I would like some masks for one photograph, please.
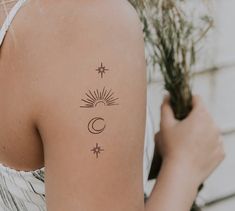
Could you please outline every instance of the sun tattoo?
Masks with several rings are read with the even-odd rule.
[[[98,158],[100,153],[105,150],[101,148],[98,144],[97,142],[96,145],[93,149],[90,150],[94,153],[93,154],[97,155],[96,156],[96,158]]]
[[[97,68],[96,71],[99,72],[97,73],[101,75],[101,78],[103,78],[103,76],[106,72],[106,71],[110,70],[105,68],[107,67],[103,66],[103,65],[102,61],[100,67]]]
[[[102,91],[100,91],[97,89],[93,91],[89,90],[88,91],[86,94],[86,99],[82,99],[83,102],[85,102],[85,105],[79,106],[82,108],[91,108],[95,107],[99,105],[110,106],[118,105],[117,101],[119,98],[114,97],[114,92],[110,89],[109,91],[104,87]]]

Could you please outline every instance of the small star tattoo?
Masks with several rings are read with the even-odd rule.
[[[100,153],[105,150],[101,148],[98,144],[97,142],[96,145],[93,149],[90,150],[94,153],[93,154],[97,155],[96,156],[96,158],[98,158]]]
[[[101,78],[103,78],[103,76],[106,72],[106,71],[110,70],[105,68],[107,67],[103,66],[103,63],[101,63],[100,68],[99,66],[96,70],[98,73],[99,74],[101,75]]]

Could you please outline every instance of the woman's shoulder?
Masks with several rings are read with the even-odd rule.
[[[86,27],[94,27],[99,26],[100,28],[104,25],[111,25],[120,27],[122,26],[139,25],[139,20],[137,14],[135,10],[127,0],[79,0],[81,1],[73,0],[69,1],[65,0],[57,1],[53,0],[49,1],[41,0],[28,0],[25,5],[22,9],[23,10],[18,16],[17,20],[23,24],[19,24],[21,28],[28,32],[42,33],[51,32],[57,33],[58,32],[57,36],[63,37],[64,33],[66,34],[71,31],[80,31]]]
[[[113,46],[119,42],[116,39],[128,41],[135,38],[142,45],[142,34],[141,25],[137,14],[135,10],[127,0],[71,0],[72,1],[63,0],[57,1],[53,0],[49,1],[41,0],[28,0],[18,15],[13,24],[17,39],[23,45],[19,45],[19,51],[31,52],[28,61],[35,65],[34,56],[36,60],[41,59],[49,54],[51,55],[69,49],[73,46],[73,49],[77,51],[83,51],[88,48],[83,43],[88,43],[90,47],[92,51],[92,43],[95,42],[101,44],[101,41],[111,42]]]

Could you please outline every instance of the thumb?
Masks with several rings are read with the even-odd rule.
[[[161,127],[170,127],[175,125],[175,124],[179,121],[175,119],[173,111],[170,105],[170,100],[169,96],[166,96],[164,99],[163,103],[161,107]]]

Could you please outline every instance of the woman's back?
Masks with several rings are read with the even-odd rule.
[[[11,27],[0,49],[0,129],[0,210],[8,211],[29,210],[42,211],[46,209],[45,200],[43,147],[40,138],[31,118],[31,113],[32,105],[30,105],[30,90],[28,86],[29,83],[25,73],[21,66],[17,64],[20,59],[16,57],[18,49],[17,33]],[[24,1],[12,2],[1,1],[0,4],[1,9],[0,10],[1,33],[3,39],[4,34],[16,12],[23,6]]]
[[[12,26],[9,30],[1,47],[0,56],[0,115],[1,119],[0,124],[0,161],[7,165],[16,169],[27,170],[37,169],[44,166],[43,155],[43,149],[40,137],[35,127],[34,121],[32,116],[33,108],[32,100],[33,98],[30,87],[31,79],[27,70],[22,67],[21,63],[24,63],[24,52],[22,52],[20,48],[21,42],[18,37],[18,29]],[[7,11],[11,11],[5,7],[4,1],[1,1],[1,20],[3,20],[4,14],[7,15]],[[16,27],[21,27],[18,23]],[[10,9],[15,5],[11,5]]]

